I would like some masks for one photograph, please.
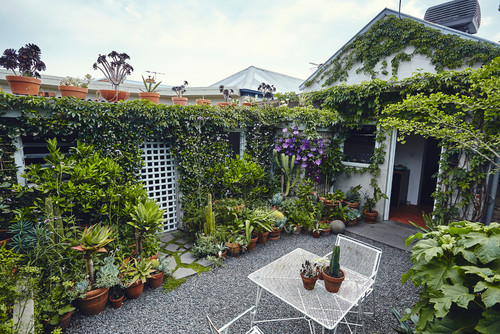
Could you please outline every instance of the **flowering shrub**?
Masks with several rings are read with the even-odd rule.
[[[297,126],[294,126],[293,129],[284,128],[282,137],[278,138],[278,143],[275,147],[276,151],[284,153],[287,155],[291,156],[295,155],[295,164],[296,164],[305,169],[307,177],[320,181],[320,167],[322,162],[326,157],[324,150],[323,138],[309,140],[304,135],[300,133]]]

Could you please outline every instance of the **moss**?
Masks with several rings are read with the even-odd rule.
[[[186,282],[186,278],[177,279],[173,278],[175,277],[169,276],[164,282],[162,290],[163,292],[167,293],[176,289],[181,285]]]

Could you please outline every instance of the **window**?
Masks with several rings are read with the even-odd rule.
[[[375,133],[376,129],[375,125],[370,125],[368,126],[364,126],[358,130],[352,130],[344,142],[344,152],[346,159],[345,161],[352,162],[371,164],[370,158],[373,156],[376,143],[375,138]]]

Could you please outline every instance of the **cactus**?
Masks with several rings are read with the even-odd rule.
[[[339,256],[340,258],[340,247],[337,245],[333,247],[333,252],[331,258],[329,270],[329,276],[338,278],[342,277],[342,275],[340,271]]]
[[[209,192],[208,197],[208,202],[206,207],[205,205],[205,218],[204,231],[205,235],[213,235],[213,234],[215,230],[215,216],[212,209],[212,196]]]
[[[276,163],[282,172],[284,177],[286,180],[286,190],[282,193],[285,198],[288,194],[291,188],[293,188],[297,182],[300,171],[298,167],[293,184],[291,184],[291,180],[294,168],[295,168],[295,155],[292,155],[291,160],[288,155],[282,153],[278,156],[277,150],[273,150],[273,156]],[[282,192],[283,190],[283,185],[284,181],[282,177]]]

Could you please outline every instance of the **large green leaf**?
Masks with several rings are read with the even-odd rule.
[[[456,303],[459,307],[463,308],[467,308],[470,301],[474,300],[474,295],[469,293],[469,289],[462,285],[457,284],[453,285],[445,285],[441,288],[441,292],[442,292],[439,296],[431,298],[430,302],[434,303],[434,308],[436,312],[436,317],[441,318],[446,316],[450,310],[452,303]]]
[[[500,257],[500,235],[492,235],[481,243],[476,249],[477,256],[482,263],[486,264]]]
[[[500,303],[500,287],[496,286],[492,284],[485,284],[487,287],[486,291],[482,292],[481,298],[487,308],[493,307],[495,304]]]
[[[471,333],[473,329],[477,322],[474,318],[465,317],[461,317],[455,318],[446,317],[441,319],[437,318],[431,323],[429,325],[426,329],[422,331],[422,334],[464,334]]]
[[[412,249],[412,260],[415,262],[421,261],[423,260],[427,262],[436,257],[439,257],[443,255],[443,249],[439,245],[437,239],[423,239],[418,242]]]
[[[488,310],[482,313],[482,314],[484,318],[480,320],[478,324],[475,328],[478,332],[486,334],[493,334],[500,333],[500,313],[497,311],[492,310]]]

